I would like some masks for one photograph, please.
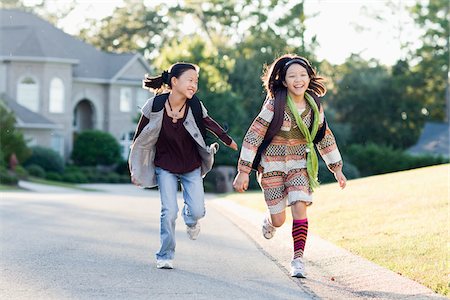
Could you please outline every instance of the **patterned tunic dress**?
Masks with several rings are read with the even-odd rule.
[[[281,213],[287,206],[301,200],[308,204],[312,204],[312,192],[309,186],[309,181],[306,169],[306,141],[296,123],[292,113],[286,105],[284,112],[284,118],[282,126],[262,155],[260,164],[258,168],[258,180],[264,192],[265,199],[271,214]],[[274,100],[268,100],[251,125],[244,138],[238,166],[240,172],[250,173],[252,163],[263,140],[274,114]],[[332,171],[339,166],[342,166],[342,160],[334,136],[327,126],[324,138],[316,145],[317,149],[330,170]],[[305,110],[298,112],[308,128],[311,124],[313,111],[307,103]],[[324,125],[324,111],[321,105],[319,116],[319,129]]]

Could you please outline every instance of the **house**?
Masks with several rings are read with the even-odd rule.
[[[450,154],[449,123],[443,122],[442,123],[436,122],[427,122],[424,127],[422,131],[421,135],[416,145],[407,150],[408,152],[414,155],[419,155],[424,154],[429,155],[440,156],[450,158]]]
[[[15,113],[17,120],[17,127],[21,129],[31,145],[39,145],[54,149],[67,160],[70,156],[76,134],[86,129],[95,129],[109,132],[121,143],[123,158],[127,157],[131,138],[135,129],[138,110],[151,95],[141,87],[143,75],[152,71],[141,54],[133,53],[110,53],[101,51],[73,36],[67,34],[34,14],[18,10],[0,9],[0,98],[7,107]]]

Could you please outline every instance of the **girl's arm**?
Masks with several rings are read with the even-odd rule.
[[[323,106],[320,109],[320,126],[326,126],[325,130],[325,134],[322,140],[316,143],[317,149],[325,162],[330,171],[334,173],[342,170],[343,162],[334,136],[326,121],[325,125],[323,121],[324,119],[324,115]]]
[[[209,116],[207,116],[203,118],[203,122],[207,130],[214,134],[214,135],[222,141],[225,145],[229,146],[232,144],[233,140],[217,122]]]
[[[139,121],[133,138],[133,142],[134,142],[145,126],[149,123],[149,119],[142,114]]]
[[[326,126],[325,130],[325,134],[322,140],[316,144],[317,148],[319,152],[326,164],[328,168],[334,175],[341,188],[345,188],[347,179],[346,178],[342,171],[343,163],[334,135],[329,127],[327,122],[323,123],[324,115],[323,109],[321,106],[320,117],[321,126]]]
[[[236,143],[225,131],[216,121],[209,116],[206,108],[200,100],[200,103],[202,108],[202,112],[203,122],[207,130],[214,134],[217,137],[226,145],[233,149],[237,151],[238,147]]]
[[[274,101],[275,100],[271,99],[266,101],[257,117],[255,118],[247,132],[244,137],[241,151],[240,156],[238,163],[238,172],[243,173],[249,174],[252,169],[252,164],[257,152],[257,150],[262,143],[265,135],[270,124],[273,118],[274,112]]]

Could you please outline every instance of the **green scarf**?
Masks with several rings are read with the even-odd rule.
[[[312,191],[319,186],[318,178],[318,160],[313,141],[317,133],[319,125],[319,112],[318,107],[315,101],[309,94],[305,93],[305,98],[312,109],[314,114],[314,118],[311,133],[301,118],[299,114],[296,106],[294,102],[288,94],[287,97],[287,104],[292,113],[299,128],[302,134],[305,138],[307,142],[307,146],[306,150],[307,154],[307,171],[309,179],[309,185]]]

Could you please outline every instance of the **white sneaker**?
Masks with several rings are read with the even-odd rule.
[[[263,236],[267,239],[271,239],[274,235],[276,231],[276,227],[271,224],[268,218],[269,217],[265,217],[263,222],[262,229]]]
[[[191,226],[186,226],[186,230],[188,235],[191,240],[195,240],[197,239],[200,232],[200,224],[198,221],[195,225]]]
[[[169,259],[157,259],[156,266],[159,269],[173,269],[173,261]]]
[[[302,258],[296,258],[298,259],[293,259],[291,262],[291,276],[293,277],[302,278],[306,278],[306,276],[304,264]]]

